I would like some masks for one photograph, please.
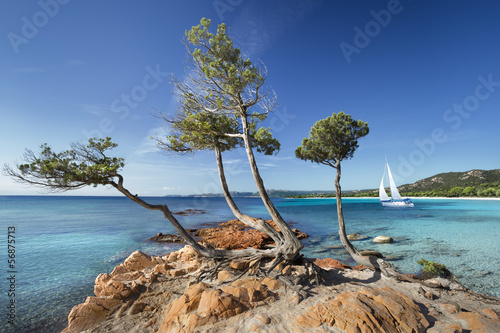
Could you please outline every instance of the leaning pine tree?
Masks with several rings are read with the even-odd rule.
[[[186,46],[188,51],[190,63],[186,79],[182,81],[174,80],[175,90],[181,101],[184,108],[183,113],[189,116],[195,113],[205,119],[211,116],[216,123],[218,119],[232,122],[231,127],[226,131],[208,134],[226,140],[233,138],[241,140],[246,152],[257,189],[262,200],[272,219],[280,231],[272,237],[278,241],[276,245],[276,264],[284,260],[293,261],[298,255],[303,246],[274,206],[268,195],[256,163],[253,149],[255,145],[252,141],[256,139],[262,143],[267,142],[272,149],[274,141],[268,130],[260,128],[256,131],[255,123],[264,119],[276,108],[276,97],[273,90],[264,87],[267,70],[261,63],[258,67],[249,59],[245,59],[238,48],[234,47],[233,42],[227,34],[226,24],[219,24],[216,35],[209,31],[210,25],[210,20],[203,18],[198,25],[186,32]]]
[[[358,139],[366,136],[369,132],[368,124],[360,120],[354,120],[350,115],[340,112],[331,116],[316,122],[311,129],[308,137],[304,138],[301,145],[296,149],[295,154],[297,158],[329,166],[336,169],[335,188],[340,239],[343,245],[355,261],[363,265],[377,269],[381,269],[379,259],[371,256],[363,256],[359,252],[351,243],[347,238],[341,198],[341,187],[340,183],[341,173],[341,161],[352,158],[355,151],[358,147]]]
[[[109,137],[105,139],[90,139],[88,144],[77,143],[71,144],[71,149],[60,152],[54,152],[51,147],[46,144],[42,145],[39,153],[27,149],[23,157],[24,163],[17,163],[13,165],[4,164],[3,173],[21,183],[37,186],[52,192],[61,192],[78,189],[88,186],[111,186],[131,200],[145,208],[162,212],[165,218],[169,220],[186,243],[202,256],[214,259],[226,259],[246,257],[256,258],[269,257],[275,257],[277,252],[273,249],[258,250],[253,248],[241,250],[221,250],[206,247],[200,244],[189,234],[175,217],[166,204],[150,204],[136,194],[132,194],[124,185],[124,178],[120,173],[125,165],[124,158],[109,156],[108,152],[118,146]]]

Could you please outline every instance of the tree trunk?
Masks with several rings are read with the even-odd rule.
[[[225,176],[221,153],[219,144],[216,142],[215,151],[217,164],[218,166],[219,176],[221,184],[225,198],[234,216],[240,221],[246,225],[258,230],[268,235],[273,239],[277,246],[280,246],[283,242],[281,234],[276,231],[277,230],[263,220],[259,218],[253,218],[247,215],[241,213],[241,212],[235,203],[229,191],[227,183]]]
[[[189,233],[185,230],[166,205],[153,205],[146,202],[137,196],[130,193],[127,189],[123,187],[123,176],[118,175],[119,180],[118,183],[112,182],[111,185],[128,198],[147,209],[154,210],[158,210],[162,212],[165,218],[169,220],[187,244],[191,246],[196,252],[205,257],[217,259],[226,259],[248,257],[252,256],[274,258],[278,255],[277,249],[261,250],[250,248],[243,250],[220,250],[208,248],[196,242]]]
[[[283,237],[283,242],[281,246],[277,246],[280,256],[281,254],[285,260],[293,260],[304,246],[297,238],[293,232],[286,223],[274,206],[268,195],[265,187],[260,175],[255,159],[252,148],[250,143],[248,122],[246,112],[244,112],[241,116],[243,131],[243,135],[246,152],[254,179],[260,196],[265,206],[272,218],[280,230]]]
[[[341,188],[340,184],[341,172],[341,168],[340,161],[338,161],[335,166],[337,171],[335,179],[335,187],[337,208],[337,212],[339,224],[339,232],[341,241],[343,245],[354,260],[358,263],[369,267],[376,268],[379,266],[376,261],[377,257],[364,256],[360,255],[356,248],[351,244],[347,237],[345,226],[341,197]]]

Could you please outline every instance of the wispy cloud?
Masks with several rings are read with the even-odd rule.
[[[110,107],[108,105],[102,104],[82,104],[81,107],[84,112],[90,114],[100,116],[102,116],[106,114],[110,111]]]

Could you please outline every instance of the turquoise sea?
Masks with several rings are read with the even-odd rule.
[[[159,232],[174,234],[174,230],[160,212],[148,211],[123,197],[16,196],[0,196],[0,214],[2,242],[0,267],[2,284],[0,297],[1,317],[0,332],[59,332],[65,327],[68,313],[73,306],[84,301],[87,296],[92,295],[95,277],[102,272],[109,272],[135,250],[140,250],[152,255],[164,254],[178,249],[179,245],[157,244],[146,240]],[[467,286],[476,291],[500,296],[498,277],[500,270],[500,201],[431,199],[416,199],[414,209],[382,208],[377,199],[343,199],[347,233],[357,233],[369,236],[368,240],[353,242],[357,248],[376,250],[395,259],[394,263],[402,273],[418,273],[421,267],[416,261],[423,258],[445,264]],[[334,248],[341,244],[338,235],[338,224],[334,199],[292,199],[274,198],[274,202],[285,219],[310,236],[305,242],[303,253],[310,257],[333,257],[354,265],[345,250]],[[195,198],[163,197],[159,198],[145,198],[152,203],[166,203],[173,212],[192,208],[203,209],[207,213],[178,217],[185,227],[190,228],[232,219],[231,213],[223,198]],[[250,215],[269,218],[259,198],[235,198],[243,213]],[[8,227],[15,228],[15,265],[12,270],[8,265]],[[379,235],[386,235],[395,238],[394,244],[374,244],[370,240]],[[15,300],[15,326],[8,323],[9,301]],[[15,296],[9,295],[12,281],[7,280],[15,274]]]

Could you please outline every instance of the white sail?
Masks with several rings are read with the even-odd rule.
[[[387,168],[388,172],[388,177],[389,179],[391,196],[393,200],[402,200],[402,198],[398,191],[398,190],[394,181],[388,164],[386,163]]]
[[[384,186],[385,168],[384,171],[381,181],[379,189],[379,195],[380,201],[385,201],[390,200],[390,199],[387,194],[385,190]]]

